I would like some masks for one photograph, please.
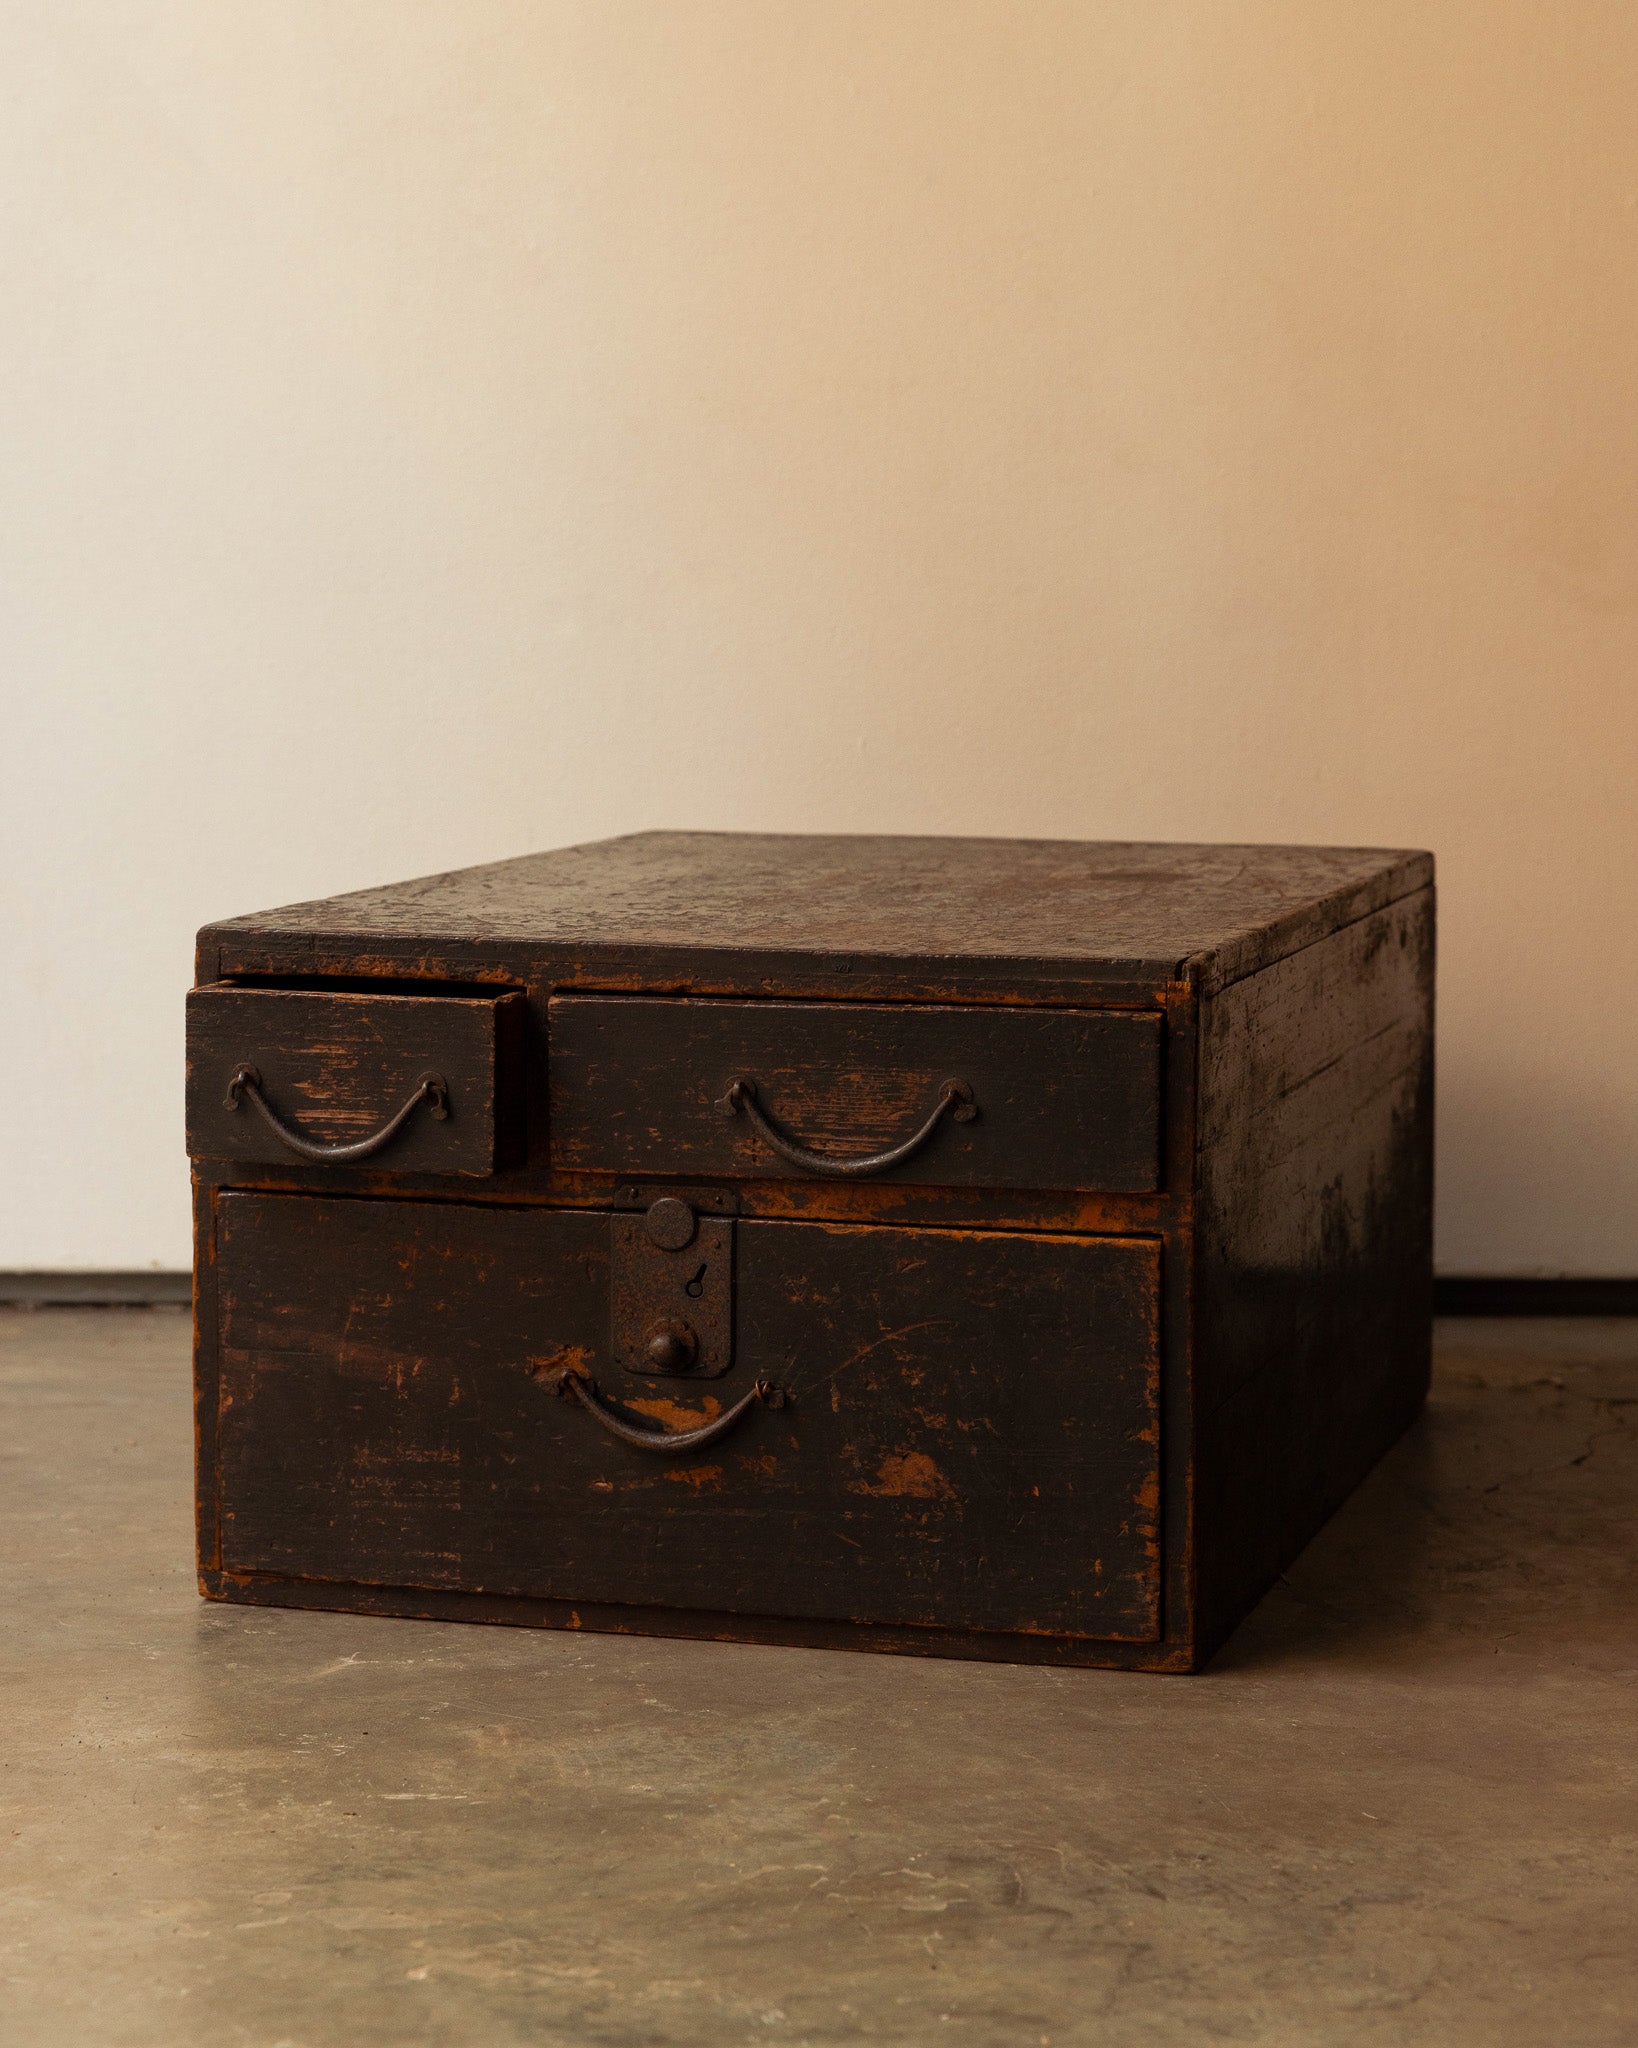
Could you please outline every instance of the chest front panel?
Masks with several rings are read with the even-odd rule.
[[[667,1604],[710,1611],[1151,1641],[1160,1630],[1159,1247],[1153,1240],[760,1221],[733,1222],[731,1365],[710,1380],[633,1371],[614,1345],[621,1219],[600,1212],[231,1192],[217,1198],[221,1561],[231,1571],[588,1602]],[[717,1444],[680,1457],[621,1441],[558,1387],[565,1370],[594,1386],[607,1412],[641,1429],[691,1429],[720,1416],[761,1382],[778,1386],[785,1406],[754,1405]]]

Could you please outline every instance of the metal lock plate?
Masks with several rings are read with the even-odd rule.
[[[690,1207],[674,1197],[664,1197],[643,1214],[615,1214],[611,1219],[611,1352],[616,1365],[629,1372],[649,1376],[716,1378],[726,1373],[732,1363],[734,1223],[730,1218],[696,1216]]]

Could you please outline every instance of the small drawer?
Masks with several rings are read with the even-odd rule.
[[[518,991],[492,995],[371,993],[216,984],[194,989],[187,998],[187,1141],[190,1154],[218,1160],[348,1167],[408,1173],[483,1176],[521,1160],[524,1143],[522,1098],[525,998]]]
[[[568,995],[549,1004],[550,1141],[556,1169],[688,1177],[884,1179],[942,1185],[1145,1194],[1160,1185],[1162,1019],[1157,1013]]]

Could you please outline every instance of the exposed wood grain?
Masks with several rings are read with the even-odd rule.
[[[529,1130],[527,1154],[456,1184],[446,1163],[395,1153],[351,1167],[203,1152],[199,1192],[199,1519],[202,1584],[216,1597],[508,1621],[1184,1670],[1204,1659],[1415,1410],[1425,1381],[1430,1213],[1432,903],[1427,856],[1300,848],[1211,848],[653,834],[235,921],[200,933],[200,976],[264,978],[246,997],[407,1002],[510,999]],[[622,1378],[610,1362],[610,1218],[671,1189],[736,1233],[733,1365],[719,1380]],[[981,1125],[939,1131],[922,1162],[877,1181],[804,1180],[689,1098],[754,1064],[771,1108],[820,1150],[875,1150],[901,1130],[965,1053],[988,1059]],[[666,1460],[615,1442],[549,1388],[565,1366],[590,1375],[627,1421],[683,1428],[733,1404],[761,1372],[797,1396],[783,1412],[756,1405],[710,1452]],[[365,1120],[365,1095],[330,1092],[337,1134]],[[411,1044],[395,1024],[373,1058]]]
[[[803,1172],[768,1150],[743,1115],[725,1119],[714,1106],[735,1076],[753,1076],[763,1106],[817,1150],[840,1157],[880,1151],[923,1123],[945,1079],[957,1078],[972,1088],[979,1113],[972,1122],[946,1120],[916,1157],[876,1178],[895,1182],[1143,1193],[1157,1187],[1160,1158],[1161,1018],[1156,1014],[937,1007],[566,996],[549,1004],[551,1149],[560,1170],[803,1180]]]
[[[258,1069],[265,1094],[283,1119],[306,1137],[322,1143],[353,1142],[381,1125],[409,1097],[424,1074],[435,1071],[448,1084],[447,1118],[416,1112],[374,1162],[389,1171],[485,1176],[521,1154],[523,1145],[522,1054],[526,1005],[521,992],[483,997],[212,985],[192,990],[187,1003],[187,1141],[190,1154],[227,1160],[283,1164],[293,1155],[250,1104],[226,1105],[228,1083],[242,1062]]]
[[[226,1194],[219,1200],[222,1564],[229,1569],[594,1602],[629,1600],[721,1610],[1149,1641],[1159,1633],[1158,1245],[1131,1241],[763,1223],[740,1225],[734,1369],[709,1387],[622,1376],[608,1356],[608,1229],[597,1214]],[[774,1379],[793,1399],[786,1411],[758,1414],[711,1450],[673,1463],[613,1440],[541,1383],[564,1366],[591,1372],[635,1418],[685,1428],[727,1408],[758,1378]]]
[[[214,936],[279,933],[306,938],[345,937],[356,947],[375,939],[528,943],[538,947],[835,956],[843,962],[898,958],[1045,962],[1166,978],[1188,969],[1212,985],[1237,978],[1422,885],[1432,876],[1427,854],[1358,849],[1063,841],[653,832],[506,861],[231,920],[211,928]]]
[[[1200,1628],[1209,1639],[1227,1632],[1417,1413],[1427,1388],[1431,1340],[1433,891],[1428,890],[1354,925],[1202,1006],[1200,1183],[1196,1223],[1196,1426],[1198,1431]]]

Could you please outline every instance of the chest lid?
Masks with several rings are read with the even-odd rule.
[[[1434,864],[1427,853],[1353,848],[920,837],[649,832],[519,858],[271,911],[207,928],[211,938],[397,943],[500,944],[619,952],[761,954],[937,964],[981,960],[1061,966],[1069,975],[1193,981],[1207,988],[1238,979],[1431,882]]]

